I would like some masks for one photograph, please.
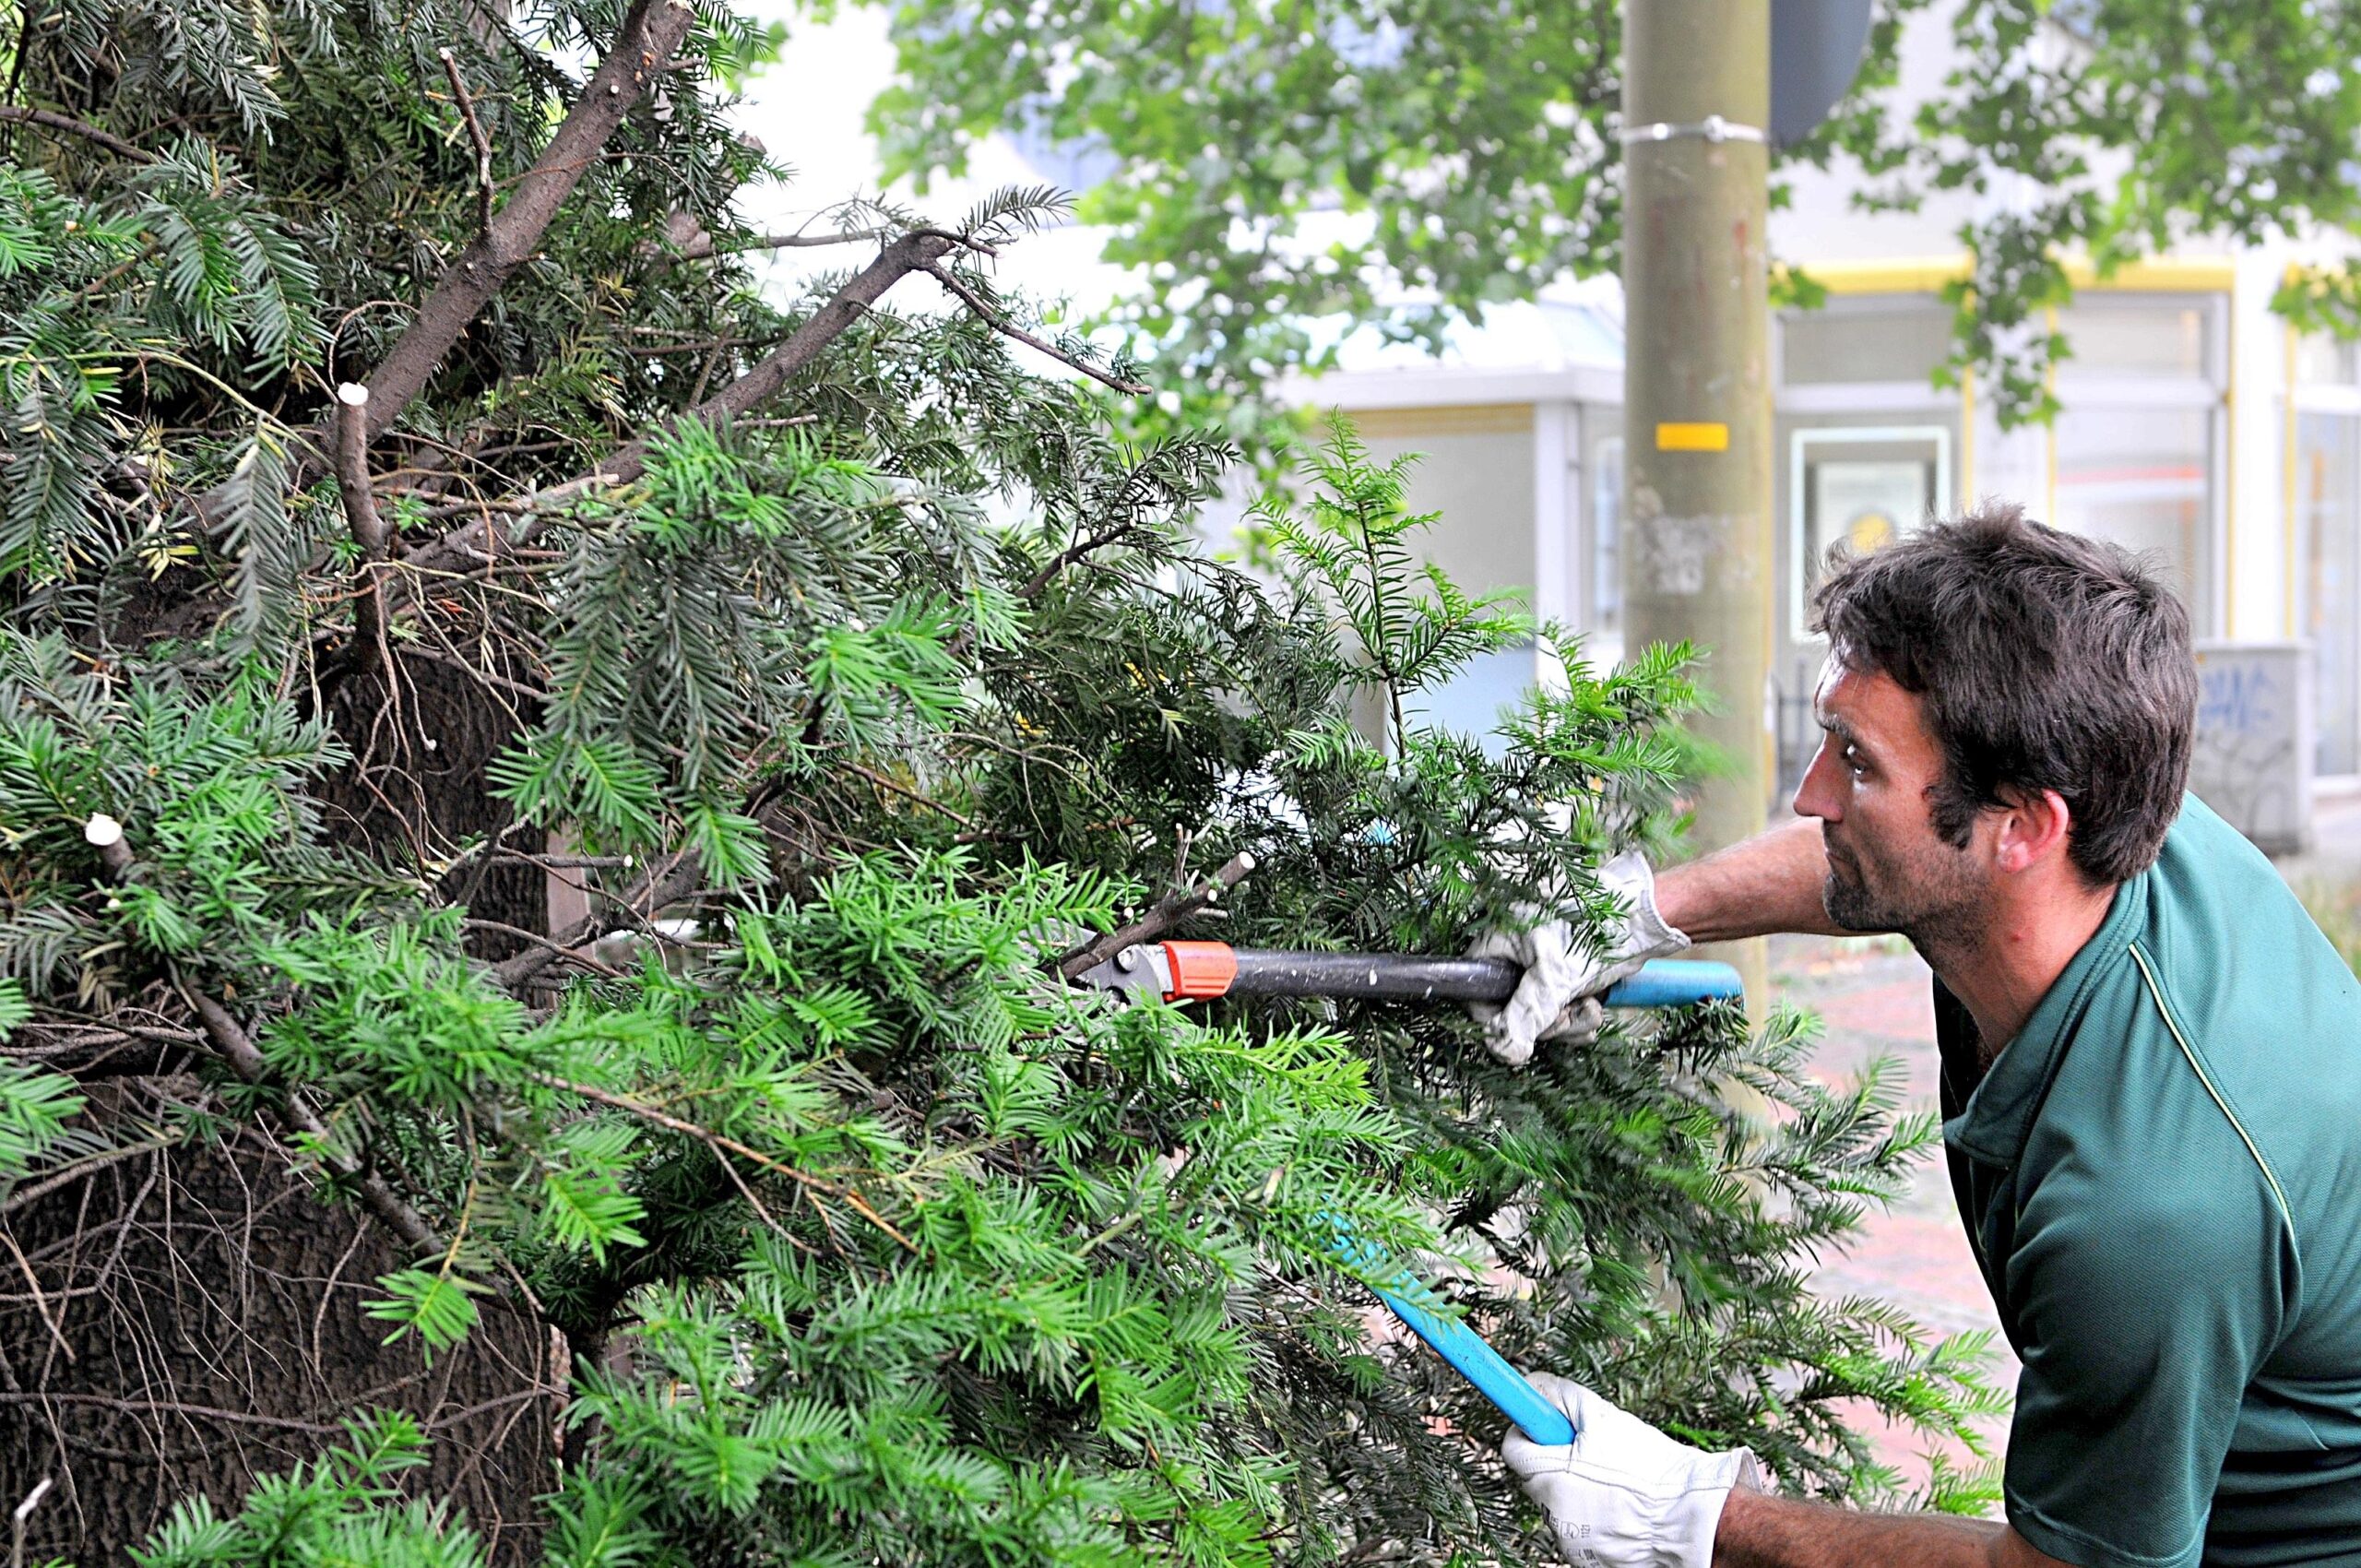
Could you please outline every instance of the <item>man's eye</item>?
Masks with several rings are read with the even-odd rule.
[[[1865,770],[1866,763],[1856,747],[1846,744],[1841,753],[1842,760],[1857,774]]]

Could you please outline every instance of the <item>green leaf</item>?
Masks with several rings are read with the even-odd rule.
[[[386,1298],[366,1304],[367,1315],[396,1325],[383,1342],[391,1344],[414,1332],[418,1336],[426,1360],[431,1364],[434,1355],[466,1339],[477,1322],[478,1310],[471,1297],[486,1289],[446,1268],[432,1272],[411,1267],[381,1277],[377,1282]]]

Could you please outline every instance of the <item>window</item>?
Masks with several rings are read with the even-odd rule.
[[[2336,412],[2298,412],[2293,491],[2302,566],[2297,592],[2296,633],[2314,645],[2317,673],[2318,771],[2331,775],[2361,774],[2361,419]]]
[[[1952,318],[1949,310],[1914,296],[1894,302],[1835,301],[1817,310],[1786,312],[1781,315],[1781,383],[1790,386],[1894,381],[1927,386],[1934,369],[1949,356],[1952,339]]]
[[[2092,407],[2070,400],[2056,422],[2057,479],[2056,526],[2116,542],[2154,559],[2201,625],[2211,532],[2213,416],[2207,410],[2145,407]]]
[[[1799,641],[1806,637],[1809,596],[1824,571],[1831,550],[1840,547],[1852,553],[1869,553],[1920,525],[1951,492],[1951,429],[1940,424],[1834,426],[1796,429],[1790,436],[1789,518],[1792,545],[1791,636]]]
[[[2214,313],[2208,300],[2133,295],[2113,297],[2095,291],[2082,293],[2074,303],[2058,311],[2058,329],[2066,339],[2072,356],[2060,366],[2060,376],[2211,379],[2217,374],[2213,326]]]

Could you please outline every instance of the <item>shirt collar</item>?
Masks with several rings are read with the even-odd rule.
[[[2144,919],[2150,872],[2118,885],[2106,918],[2046,992],[2016,1036],[2001,1050],[1958,1114],[1943,1123],[1945,1146],[1982,1163],[2011,1167],[2020,1157],[2031,1127],[2095,984],[2126,951]]]

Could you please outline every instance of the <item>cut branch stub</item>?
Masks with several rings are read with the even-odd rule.
[[[1160,899],[1138,919],[1062,955],[1054,967],[1062,978],[1070,980],[1131,945],[1157,938],[1218,900],[1221,894],[1236,886],[1258,864],[1252,853],[1241,849],[1208,878],[1192,889],[1177,889]]]
[[[649,85],[668,65],[691,28],[694,13],[686,0],[635,0],[614,43],[531,169],[516,179],[513,195],[495,215],[489,212],[488,192],[481,192],[484,229],[452,263],[369,381],[364,434],[373,439],[388,428],[426,386],[447,355],[518,266],[531,257],[563,205]],[[299,488],[328,463],[334,428],[316,427],[291,436],[290,489]],[[197,501],[199,514],[215,517],[226,501],[227,490],[217,487]],[[489,172],[488,148],[479,145],[479,172]]]
[[[742,418],[777,395],[792,376],[810,364],[902,278],[927,268],[958,243],[950,236],[913,231],[885,245],[875,259],[839,290],[759,363],[679,418],[707,422]],[[516,531],[514,544],[528,545],[552,526],[552,514],[599,486],[631,482],[645,474],[651,438],[641,436],[602,459],[591,473],[540,493],[535,499],[536,514]],[[496,517],[481,517],[409,553],[405,564],[422,574],[458,569],[489,555],[504,530]]]

